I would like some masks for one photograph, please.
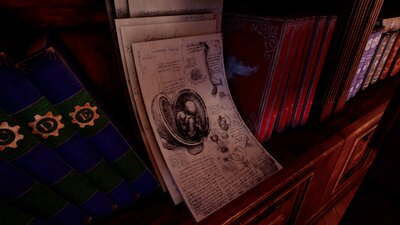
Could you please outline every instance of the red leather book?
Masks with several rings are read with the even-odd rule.
[[[294,80],[292,78],[293,75],[292,68],[295,64],[296,60],[299,57],[297,48],[304,39],[304,36],[302,32],[305,22],[302,18],[297,18],[296,21],[296,26],[294,32],[294,37],[292,51],[291,49],[292,58],[291,62],[287,65],[288,73],[288,78],[285,84],[284,85],[284,92],[281,100],[279,106],[278,115],[277,113],[274,129],[275,132],[282,132],[285,124],[286,114],[288,110],[287,104],[285,104],[287,100],[288,91],[288,87],[292,84]]]
[[[291,127],[295,127],[299,124],[301,113],[305,104],[306,96],[311,84],[313,73],[313,69],[317,60],[318,52],[322,44],[322,40],[324,35],[325,27],[327,24],[327,19],[326,15],[321,17],[317,17],[312,31],[312,38],[309,47],[306,60],[303,71],[302,77],[297,95],[295,102],[293,111],[291,119]]]
[[[303,69],[308,48],[310,43],[313,25],[315,21],[315,17],[305,17],[299,25],[299,40],[292,66],[290,72],[289,76],[289,80],[287,84],[284,99],[281,105],[281,110],[282,110],[278,116],[279,122],[277,131],[280,132],[287,127],[290,123],[291,116],[293,111],[295,99],[300,85],[301,77]]]
[[[390,71],[390,76],[392,77],[399,73],[400,69],[400,50],[398,50],[394,60],[391,66]]]
[[[375,51],[374,55],[371,60],[368,70],[361,86],[362,90],[365,90],[371,83],[375,74],[376,70],[385,48],[388,41],[388,34],[386,33],[382,33],[382,35],[378,44]]]
[[[300,54],[299,58],[294,60],[299,60],[298,68],[294,68],[295,82],[293,89],[292,94],[289,98],[289,108],[288,113],[286,118],[285,127],[286,128],[290,126],[291,119],[294,112],[294,106],[299,89],[300,89],[302,77],[306,61],[306,59],[311,41],[312,34],[315,21],[315,17],[308,17],[306,18],[305,33],[305,38],[304,43],[301,47]]]
[[[389,53],[388,57],[384,66],[384,68],[381,75],[381,79],[384,79],[387,75],[395,57],[397,52],[400,47],[400,35],[398,30],[397,32],[397,37],[393,46]]]
[[[262,120],[260,128],[259,136],[259,140],[266,141],[269,139],[273,131],[274,126],[279,108],[282,100],[285,89],[285,85],[287,81],[290,69],[290,65],[294,57],[294,53],[293,49],[296,37],[294,34],[296,23],[295,19],[290,19],[287,24],[285,28],[283,40],[282,44],[277,60],[277,65],[273,80],[271,86],[270,94],[266,96],[265,100],[263,102],[263,107]]]
[[[244,121],[260,142],[264,136],[260,133],[263,114],[265,110],[264,104],[266,97],[272,94],[271,90],[271,86],[274,82],[278,56],[281,49],[288,20],[284,18],[247,16],[241,15],[225,15],[223,27],[224,49],[226,72],[232,97],[238,110]]]
[[[322,70],[324,63],[334,31],[335,25],[336,25],[337,17],[335,16],[330,16],[327,23],[328,23],[325,29],[323,40],[318,53],[317,60],[313,69],[313,74],[310,86],[308,90],[305,102],[306,102],[305,106],[303,107],[302,112],[300,118],[300,125],[304,125],[307,121],[309,116],[319,80]]]
[[[376,70],[375,74],[371,82],[371,84],[375,83],[378,79],[385,79],[381,77],[383,69],[386,64],[387,59],[391,50],[392,49],[397,38],[398,33],[396,32],[388,32],[389,36],[389,39],[385,49],[383,53],[379,63]]]

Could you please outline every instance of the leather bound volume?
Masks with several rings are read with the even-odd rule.
[[[387,32],[398,31],[400,28],[400,17],[385,17],[381,18],[378,18],[376,22],[378,24],[384,27],[385,32]],[[396,67],[396,62],[392,62],[389,69],[390,71],[390,75],[393,76],[397,73],[400,69],[395,69],[399,67],[397,65]],[[385,73],[385,75],[384,78],[386,75]]]
[[[133,204],[137,200],[137,195],[128,183],[107,164],[102,156],[101,157],[85,139],[78,134],[76,128],[72,126],[65,116],[63,116],[54,107],[36,88],[24,75],[25,74],[11,65],[8,69],[2,68],[0,75],[0,82],[3,86],[0,90],[0,105],[9,115],[33,134],[45,145],[51,149],[75,170],[82,175],[116,204],[121,207],[125,207]]]
[[[380,59],[376,68],[376,70],[374,73],[374,75],[371,81],[371,84],[373,84],[379,79],[384,65],[387,59],[389,53],[392,47],[397,36],[398,35],[393,32],[387,32],[388,39],[385,47],[384,47],[382,55]]]
[[[46,222],[24,211],[8,202],[1,200],[0,201],[0,224],[24,225],[49,225]]]
[[[380,77],[380,79],[385,79],[388,74],[390,68],[392,64],[394,59],[395,59],[396,54],[400,46],[400,35],[398,30],[397,32],[396,39],[389,53]]]
[[[310,87],[307,92],[305,103],[305,105],[302,110],[300,117],[300,124],[304,126],[308,120],[313,103],[319,80],[321,76],[322,70],[327,54],[333,35],[335,29],[337,18],[336,16],[329,16],[328,19],[327,24],[324,31],[324,35],[318,53],[317,59],[314,66],[313,71],[312,79],[310,83]]]
[[[378,28],[374,30],[370,36],[371,42],[367,49],[365,61],[360,73],[357,77],[357,79],[355,82],[355,86],[351,96],[352,97],[360,90],[363,84],[363,82],[367,75],[370,67],[371,61],[372,61],[383,32],[383,28]]]
[[[311,33],[312,35],[308,50],[307,51],[307,55],[303,70],[301,79],[297,95],[295,102],[293,111],[291,119],[291,127],[295,127],[299,124],[301,113],[303,109],[306,104],[306,98],[308,90],[311,88],[311,83],[313,76],[313,69],[317,60],[318,54],[320,47],[323,43],[322,43],[326,25],[327,25],[327,16],[321,17],[316,17],[313,28]]]
[[[277,57],[281,48],[285,30],[288,20],[284,18],[247,16],[241,15],[225,15],[223,27],[224,37],[224,51],[226,68],[230,91],[236,106],[245,123],[259,141],[263,141],[264,135],[260,132],[266,128],[262,126],[263,114],[265,111],[265,100],[268,96],[273,94],[271,91],[271,86],[274,82],[277,63]]]
[[[91,95],[83,85],[62,56],[55,48],[51,47],[36,54],[32,57],[22,63],[28,72],[27,77],[38,89],[59,111],[64,118],[67,118],[74,127],[85,139],[112,167],[120,175],[127,179],[133,188],[143,197],[151,195],[158,189],[159,184],[153,175],[128,144]]]
[[[289,127],[290,125],[292,116],[294,112],[295,104],[298,93],[301,86],[301,84],[303,77],[303,73],[305,66],[306,61],[310,43],[311,43],[312,34],[314,26],[315,21],[315,17],[306,17],[305,20],[306,22],[304,32],[305,32],[304,37],[304,43],[296,50],[300,50],[299,55],[300,53],[299,58],[295,58],[294,60],[298,62],[297,66],[292,69],[294,69],[293,73],[294,77],[293,76],[288,79],[295,79],[294,85],[291,94],[289,98],[288,97],[289,103],[288,112],[286,116],[285,128]]]
[[[352,82],[348,92],[347,99],[346,101],[353,97],[355,95],[356,91],[356,87],[357,83],[359,87],[360,84],[358,84],[360,79],[361,79],[360,76],[364,76],[361,74],[365,74],[365,69],[362,68],[364,68],[366,63],[366,59],[372,44],[372,42],[374,39],[374,33],[372,33],[369,37],[368,41],[366,45],[363,53],[360,60],[355,74],[354,74]]]
[[[302,18],[296,18],[296,25],[295,27],[293,36],[294,36],[292,43],[290,54],[291,58],[291,60],[286,66],[287,73],[288,73],[286,81],[284,84],[284,90],[277,115],[276,120],[274,127],[274,131],[280,132],[283,131],[285,123],[286,115],[288,108],[286,107],[285,109],[287,99],[286,98],[288,94],[288,90],[287,89],[288,87],[294,80],[290,77],[292,72],[292,68],[294,64],[295,58],[296,57],[298,53],[297,49],[302,39],[301,31],[303,26],[304,26],[304,22]]]
[[[289,125],[291,116],[290,117],[294,104],[294,99],[296,95],[297,89],[300,82],[300,71],[303,65],[304,60],[302,60],[304,56],[304,51],[308,36],[312,36],[308,34],[309,26],[311,26],[309,19],[305,18],[299,18],[298,20],[297,29],[298,27],[297,34],[298,40],[296,44],[295,53],[290,69],[288,80],[286,86],[285,93],[282,100],[277,118],[276,131],[281,132]]]
[[[399,73],[400,69],[400,51],[398,50],[394,60],[389,71],[391,77],[392,77]]]
[[[279,50],[279,54],[277,60],[277,64],[276,69],[271,87],[270,95],[266,96],[263,108],[262,119],[260,133],[260,137],[262,141],[267,141],[270,137],[273,131],[274,126],[280,105],[285,89],[285,85],[287,81],[289,73],[290,65],[293,59],[294,55],[293,47],[295,38],[294,33],[296,24],[296,20],[292,19],[288,19],[288,23],[286,24],[281,48]]]
[[[377,67],[382,56],[385,48],[388,41],[389,35],[386,33],[382,33],[380,40],[376,48],[374,55],[371,60],[369,67],[362,84],[362,90],[365,90],[371,83],[375,74]]]
[[[28,212],[53,224],[66,225],[82,225],[87,223],[91,219],[86,214],[77,207],[69,202],[46,187],[7,162],[1,159],[0,160],[0,199],[5,200],[14,204],[20,208]]]

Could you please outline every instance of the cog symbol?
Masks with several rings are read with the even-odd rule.
[[[98,113],[96,112],[97,108],[97,106],[91,106],[88,102],[84,104],[86,105],[81,106],[77,105],[74,106],[74,112],[69,113],[68,115],[72,118],[71,122],[77,124],[80,128],[84,128],[86,126],[94,126],[95,124],[95,120],[99,118],[100,117]]]
[[[21,127],[17,125],[12,127],[6,122],[2,122],[0,125],[0,151],[2,151],[6,149],[8,147],[14,149],[18,147],[17,144],[18,141],[23,139],[24,137],[25,136],[19,133],[20,128]]]
[[[59,133],[60,129],[64,128],[64,124],[61,121],[62,117],[61,115],[55,116],[54,116],[52,112],[48,111],[44,116],[38,115],[38,114],[34,116],[34,121],[29,123],[28,125],[33,128],[32,134],[36,134],[41,135],[42,139],[46,139],[50,136],[55,136],[55,137],[59,136]]]

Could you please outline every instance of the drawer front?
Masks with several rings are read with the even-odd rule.
[[[368,166],[370,162],[371,158],[369,157],[370,151],[368,148],[368,144],[371,139],[376,128],[376,126],[374,126],[361,133],[355,138],[353,143],[347,155],[347,157],[341,171],[338,179],[333,190],[334,192],[342,187],[347,185],[347,183],[351,182],[353,175],[357,174]]]
[[[304,178],[290,187],[283,193],[272,199],[268,199],[255,206],[235,221],[234,220],[234,224],[246,224],[269,225],[276,225],[293,224],[293,222],[303,199],[306,190],[312,177],[311,173]]]
[[[240,223],[242,224],[277,225],[281,225],[288,224],[290,215],[295,202],[295,196],[293,192],[290,192],[280,198],[274,203],[269,205],[265,205],[262,207],[255,213],[250,216]]]

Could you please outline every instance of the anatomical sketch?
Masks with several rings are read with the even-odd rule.
[[[167,149],[173,149],[177,147],[186,147],[189,153],[194,154],[200,153],[203,149],[203,140],[208,136],[209,130],[209,123],[205,103],[197,92],[192,89],[183,89],[178,92],[172,101],[163,93],[158,94],[153,100],[152,105],[152,114],[157,125],[157,129],[160,135],[164,139],[163,146]]]
[[[272,157],[254,137],[246,126],[236,109],[229,91],[224,68],[221,33],[132,44],[140,87],[148,118],[158,146],[164,160],[179,191],[195,219],[199,221],[267,178],[280,169],[281,165]]]

